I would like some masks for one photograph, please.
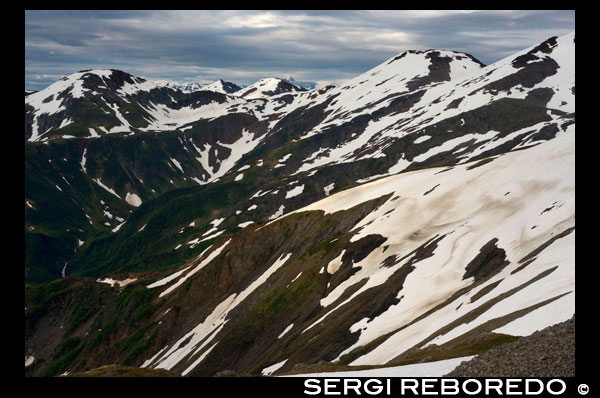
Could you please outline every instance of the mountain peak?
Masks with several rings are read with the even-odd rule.
[[[271,77],[261,78],[261,79],[255,83],[240,90],[236,94],[237,96],[249,99],[265,98],[284,93],[293,92],[299,92],[306,91],[306,89],[288,81],[280,78]]]
[[[165,80],[159,80],[155,81],[158,85],[181,91],[187,93],[198,91],[212,91],[226,94],[230,94],[240,89],[240,87],[233,83],[219,79],[211,83],[191,82],[173,82]]]

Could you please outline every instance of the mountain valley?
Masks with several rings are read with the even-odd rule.
[[[343,83],[309,90],[282,79],[268,78],[243,88],[221,80],[205,87],[173,86],[151,82],[116,69],[79,71],[25,97],[25,376],[53,376],[80,373],[108,365],[163,370],[184,376],[247,375],[278,375],[321,366],[327,370],[398,365],[475,355],[572,318],[575,310],[575,32],[536,44],[487,66],[468,54],[444,50],[408,50]]]

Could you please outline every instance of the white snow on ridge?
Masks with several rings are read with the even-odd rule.
[[[199,363],[203,361],[206,357],[218,343],[218,342],[214,344],[209,348],[197,359],[187,368],[182,372],[182,376],[185,376],[195,368]]]
[[[197,265],[190,271],[181,278],[174,284],[162,292],[160,293],[159,297],[162,297],[170,293],[176,289],[180,286],[190,277],[203,268],[208,264],[221,253],[224,248],[230,243],[230,239],[223,244],[219,247],[214,250],[201,262]]]
[[[98,185],[107,191],[111,193],[120,199],[122,198],[112,189],[102,183],[99,178],[97,179],[93,179]]]
[[[119,106],[115,103],[111,104],[109,103],[103,98],[104,102],[113,110],[115,116],[121,123],[121,125],[112,127],[108,132],[111,133],[130,132],[131,127],[129,123],[125,117],[120,113]]]
[[[267,98],[270,96],[264,93],[269,92],[273,92],[277,90],[278,84],[284,80],[276,78],[262,78],[257,82],[251,85],[241,89],[231,94],[238,97],[243,97],[244,99],[251,100]]]
[[[116,283],[116,280],[115,280],[111,278],[107,278],[101,279],[99,278],[95,281],[99,283],[104,283],[108,284],[112,286]]]
[[[570,33],[562,36],[557,39],[557,44],[550,55],[560,66],[556,74],[546,78],[540,85],[553,88],[554,94],[546,106],[549,108],[559,109],[569,113],[575,111],[575,98],[571,91],[575,83],[575,69],[574,48],[575,32]]]
[[[37,118],[43,114],[52,115],[60,112],[66,109],[63,105],[63,99],[57,98],[67,90],[71,90],[70,95],[74,98],[81,98],[87,89],[83,89],[81,77],[87,73],[95,74],[101,77],[109,77],[113,71],[107,70],[90,70],[92,71],[79,72],[69,75],[40,91],[31,94],[25,97],[25,103],[32,106],[35,110],[33,115],[32,134],[28,141],[33,142],[38,141],[41,136],[38,126]],[[60,128],[65,127],[69,122],[62,120]]]
[[[102,279],[98,278],[95,282],[101,283],[105,283],[110,285],[114,287],[116,285],[117,285],[122,288],[131,283],[137,280],[137,278],[127,278],[123,280],[117,280],[110,278],[106,278]]]
[[[548,106],[567,112],[574,112],[574,94],[570,91],[574,84],[574,32],[559,38],[553,52],[543,56],[555,59],[560,66],[557,73],[530,88],[522,87],[508,91],[490,92],[479,89],[493,81],[497,81],[518,71],[511,63],[515,58],[530,51],[534,46],[507,57],[483,68],[471,60],[450,52],[440,51],[443,56],[450,56],[454,58],[451,64],[451,80],[430,85],[419,100],[407,111],[396,115],[392,114],[370,122],[364,133],[333,148],[320,148],[307,157],[295,173],[311,170],[323,165],[347,162],[361,158],[382,156],[381,148],[366,155],[360,149],[367,149],[375,144],[384,146],[393,137],[402,137],[451,117],[483,106],[502,98],[525,98],[533,89],[549,87],[555,92]],[[388,105],[395,97],[379,102],[382,98],[405,91],[404,84],[428,69],[429,61],[421,54],[408,54],[391,63],[393,58],[369,71],[328,92],[327,98],[332,95],[340,94],[325,110],[331,112],[320,124],[304,135],[301,139],[326,132],[328,127],[342,124],[361,114],[370,113]],[[402,171],[409,163],[396,166],[390,173]],[[414,140],[417,144],[426,140],[424,136]],[[429,156],[442,150],[431,148]],[[448,106],[454,101],[459,101],[459,106]],[[356,157],[355,153],[363,153],[362,157]],[[460,125],[466,122],[462,119]]]
[[[224,175],[235,166],[236,162],[245,154],[249,152],[257,146],[265,136],[256,137],[249,131],[243,128],[242,133],[242,137],[232,144],[227,144],[219,142],[217,144],[228,148],[232,151],[227,159],[222,160],[218,167],[217,171],[212,171],[205,168],[211,175],[210,181],[214,181]]]
[[[166,284],[177,278],[185,271],[191,267],[193,265],[189,265],[181,270],[174,273],[149,285],[145,286],[149,289],[165,285]]]
[[[182,127],[201,119],[211,119],[231,113],[234,109],[254,114],[260,120],[268,120],[271,127],[286,114],[302,106],[313,106],[337,96],[324,110],[329,114],[319,125],[307,133],[305,137],[321,133],[331,126],[339,125],[361,114],[371,113],[389,105],[395,95],[407,91],[409,82],[428,73],[431,61],[427,57],[429,51],[417,53],[406,52],[390,59],[340,86],[327,89],[291,93],[292,103],[277,102],[277,96],[266,99],[248,99],[238,97],[251,88],[246,88],[225,97],[225,103],[214,102],[194,108],[196,104],[176,110],[161,104],[150,104],[144,108],[150,115],[150,125],[140,130],[149,131],[171,130]],[[330,155],[313,153],[322,164],[350,160],[353,149],[366,148],[367,143],[362,141],[380,132],[384,133],[378,140],[395,136],[400,137],[419,124],[423,127],[504,97],[523,98],[533,89],[546,87],[554,89],[554,95],[547,106],[567,112],[574,112],[574,96],[571,92],[574,82],[574,32],[557,38],[557,44],[550,54],[539,53],[535,55],[556,60],[560,66],[556,74],[547,78],[534,87],[514,90],[509,94],[502,92],[495,94],[480,91],[473,95],[468,95],[490,82],[503,78],[517,71],[512,65],[514,58],[531,50],[534,46],[517,53],[484,68],[463,54],[434,49],[443,57],[450,57],[450,81],[430,84],[426,93],[409,112],[388,118],[379,125],[373,121],[368,134],[346,143]],[[111,76],[111,70],[95,70],[73,74],[41,91],[26,96],[26,102],[35,108],[30,141],[38,141],[46,132],[39,131],[38,117],[43,114],[52,114],[65,110],[57,96],[71,88],[71,97],[80,98],[87,89],[83,89],[81,77],[87,73],[95,74],[104,79]],[[117,92],[123,99],[140,91],[149,91],[157,86],[153,83],[134,78],[135,84],[125,83]],[[279,79],[263,79],[255,84],[258,89],[246,97],[263,96],[262,91],[276,89]],[[121,122],[121,126],[114,127],[110,132],[130,132],[130,125],[116,108],[116,104],[109,105],[115,115]],[[449,103],[460,98],[464,99],[456,109],[447,108]],[[400,127],[394,126],[394,123],[404,119],[409,122]],[[71,122],[66,117],[61,123],[61,128]],[[368,156],[382,156],[376,151]]]
[[[134,85],[128,82],[124,82],[123,86],[118,89],[117,92],[124,100],[124,97],[133,95],[140,91],[148,92],[158,87],[155,83],[148,81],[142,81],[136,77],[134,77]]]
[[[139,129],[143,131],[150,131],[173,130],[188,125],[201,119],[207,119],[211,120],[229,114],[228,107],[237,104],[242,104],[246,102],[242,99],[235,98],[227,95],[225,103],[212,102],[195,108],[191,105],[177,109],[173,109],[163,104],[155,104],[151,102],[148,107],[141,107],[150,114],[153,120],[149,120],[150,124],[146,127]]]

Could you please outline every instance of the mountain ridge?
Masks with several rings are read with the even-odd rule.
[[[84,370],[109,364],[168,369],[186,376],[210,376],[225,370],[260,375],[267,367],[277,374],[291,370],[297,363],[313,364],[323,360],[351,366],[387,364],[412,350],[476,339],[483,332],[526,335],[543,322],[562,322],[574,312],[574,74],[574,33],[550,39],[485,67],[466,54],[437,50],[404,52],[341,85],[308,91],[275,93],[259,99],[209,92],[181,93],[165,88],[142,89],[147,83],[123,72],[79,72],[89,81],[61,83],[47,103],[39,94],[26,102],[26,242],[46,236],[62,240],[67,250],[56,254],[55,278],[64,270],[66,277],[44,284],[26,285],[26,358],[60,358],[46,365],[29,361],[31,374]],[[71,139],[44,129],[66,123],[69,103],[95,104],[115,118],[82,123],[84,135]],[[81,310],[67,304],[85,293],[96,298]],[[93,80],[114,89],[94,101]],[[55,207],[67,203],[74,220],[61,219]],[[45,349],[40,342],[50,333],[61,337]],[[63,107],[52,121],[40,109]],[[101,126],[110,132],[96,136],[84,130]],[[132,113],[140,115],[136,126]]]

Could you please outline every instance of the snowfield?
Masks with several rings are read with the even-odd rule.
[[[484,165],[468,170],[472,164],[459,165],[441,174],[439,167],[404,173],[372,182],[336,194],[283,216],[309,210],[320,210],[331,213],[350,208],[371,199],[390,194],[398,199],[388,201],[357,224],[352,242],[375,233],[387,238],[385,250],[380,246],[354,266],[360,269],[320,301],[326,309],[354,284],[366,280],[363,286],[304,330],[326,326],[327,316],[355,298],[363,291],[382,284],[412,257],[390,267],[382,266],[384,259],[395,254],[399,258],[436,237],[442,237],[432,257],[420,261],[409,275],[398,295],[402,300],[368,322],[356,324],[351,331],[360,333],[359,341],[340,353],[339,357],[384,335],[407,325],[421,315],[442,303],[454,293],[472,283],[472,278],[462,279],[466,266],[487,242],[497,238],[497,246],[505,250],[510,264],[481,287],[447,304],[442,308],[396,333],[372,351],[356,359],[350,365],[372,365],[383,364],[419,343],[437,330],[481,305],[485,300],[471,302],[471,297],[486,286],[501,281],[485,298],[490,299],[523,285],[545,271],[549,274],[494,305],[473,321],[461,325],[447,334],[435,337],[430,343],[439,345],[463,334],[486,321],[508,315],[521,308],[526,308],[549,299],[560,299],[506,325],[503,330],[519,335],[524,335],[570,318],[574,312],[574,232],[553,242],[522,270],[512,274],[521,265],[518,261],[556,235],[574,226],[574,126],[570,126],[567,131],[548,141],[529,149],[505,154]],[[327,272],[334,273],[340,260],[335,258],[327,268]],[[544,212],[556,202],[564,204]],[[430,194],[423,195],[434,187]]]
[[[393,377],[441,377],[453,370],[464,361],[471,360],[474,356],[468,356],[445,360],[423,363],[374,369],[350,371],[330,372],[301,374],[284,376],[281,377],[301,377],[305,378],[322,377],[330,378],[347,377],[368,377],[372,378]],[[274,371],[270,369],[271,373]],[[268,369],[267,367],[263,372]]]

